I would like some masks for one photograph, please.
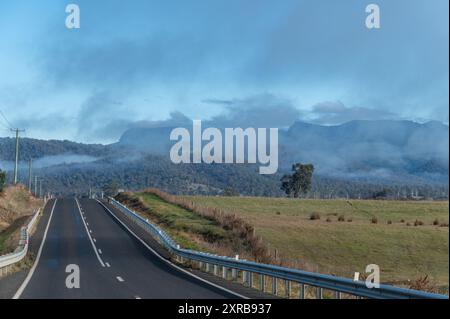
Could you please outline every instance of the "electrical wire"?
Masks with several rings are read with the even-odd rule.
[[[8,129],[12,129],[13,126],[12,126],[10,121],[7,118],[1,109],[0,110],[0,116],[4,119],[5,123],[0,123],[3,126]],[[6,123],[7,125],[4,124]]]

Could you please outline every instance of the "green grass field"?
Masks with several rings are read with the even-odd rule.
[[[449,273],[449,202],[370,201],[320,200],[302,200],[266,198],[185,196],[183,197],[203,206],[219,208],[237,214],[256,228],[256,231],[271,248],[278,250],[280,258],[307,270],[334,274],[351,278],[356,271],[363,273],[366,265],[374,263],[381,267],[381,282],[408,285],[408,280],[414,280],[426,275],[439,287],[448,289]],[[309,220],[312,213],[320,214],[320,220]],[[423,222],[422,226],[414,226],[416,220]],[[337,221],[340,216],[344,216],[345,222]],[[377,218],[377,224],[372,223],[372,218]],[[432,225],[437,220],[440,225]]]
[[[144,203],[145,207],[149,209],[151,213],[139,213],[145,218],[149,218],[160,226],[179,244],[185,248],[205,251],[210,252],[214,252],[214,248],[211,243],[222,241],[232,242],[231,235],[213,221],[202,217],[195,213],[166,202],[152,194],[140,193],[133,194]]]

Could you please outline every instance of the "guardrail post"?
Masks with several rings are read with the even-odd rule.
[[[218,274],[218,266],[216,265],[214,265],[214,275],[217,276]]]
[[[210,264],[208,263],[206,263],[206,272],[209,273],[210,271]]]
[[[285,293],[287,298],[290,298],[291,294],[291,282],[289,280],[285,280]]]
[[[341,299],[341,292],[337,291],[335,291],[335,299]]]
[[[273,295],[277,295],[277,279],[276,277],[272,277],[272,293]]]
[[[317,299],[323,299],[323,289],[319,287],[317,287],[316,290],[316,295]]]
[[[300,299],[305,299],[305,284],[301,283],[300,284],[299,292],[300,294]]]
[[[263,293],[265,292],[265,275],[261,274],[260,277],[260,288]]]
[[[226,267],[222,267],[222,278],[226,280],[227,278],[228,269]]]
[[[178,262],[183,263],[183,261],[182,257],[181,257],[177,255],[175,256],[177,256],[176,259]],[[180,245],[175,246],[178,248],[176,249],[180,249]]]
[[[248,274],[248,285],[251,289],[253,286],[253,274],[254,273],[250,272]]]
[[[237,280],[237,269],[233,268],[231,272],[232,272],[232,280]],[[235,255],[235,260],[239,260],[239,255]]]
[[[242,281],[244,285],[247,283],[248,279],[247,280],[248,274],[248,272],[247,271],[243,271],[242,274]]]

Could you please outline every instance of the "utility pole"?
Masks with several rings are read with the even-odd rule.
[[[29,164],[29,183],[28,188],[31,193],[32,191],[32,160],[30,157]]]
[[[19,132],[24,132],[24,130],[21,130],[17,128],[15,129],[11,129],[11,131],[15,132],[16,136],[15,156],[15,160],[14,175],[14,185],[17,184],[18,175],[18,171],[19,153]]]
[[[34,187],[34,196],[37,197],[37,188],[38,176],[35,176]]]

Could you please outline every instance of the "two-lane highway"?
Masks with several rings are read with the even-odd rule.
[[[126,230],[101,204],[94,200],[59,199],[51,201],[46,205],[53,205],[40,253],[26,280],[15,296],[17,298],[105,298],[175,298],[180,299],[193,298],[197,299],[214,298],[237,298],[238,296],[228,291],[213,286],[179,270],[157,256]],[[66,279],[72,274],[66,271],[68,265],[77,265],[80,271],[80,288],[67,288]]]

